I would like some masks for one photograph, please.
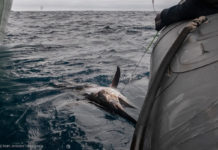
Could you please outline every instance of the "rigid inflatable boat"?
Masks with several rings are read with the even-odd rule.
[[[187,21],[177,23],[170,26],[163,30],[153,50],[151,57],[151,76],[150,80],[154,82],[149,83],[149,89],[155,84],[159,85],[152,99],[152,106],[150,103],[147,95],[140,114],[133,138],[131,148],[133,150],[213,150],[218,149],[218,14],[213,15],[207,16],[208,21],[200,26],[194,31],[188,34],[182,42],[175,54],[170,56],[171,57],[166,56],[172,48],[172,46],[179,35],[187,24]],[[158,74],[158,72],[167,59],[169,63],[163,74]],[[154,81],[156,77],[162,78],[158,84]],[[148,92],[152,92],[150,89]]]

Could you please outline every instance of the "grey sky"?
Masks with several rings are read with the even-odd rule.
[[[15,10],[40,10],[40,6],[41,8],[43,5],[44,10],[152,10],[152,0],[14,0],[12,9]],[[176,3],[180,0],[155,0],[155,8],[157,9],[161,9],[165,7],[168,7]]]

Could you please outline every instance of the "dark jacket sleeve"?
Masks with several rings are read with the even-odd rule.
[[[203,0],[205,3],[217,5],[218,4],[218,0]]]
[[[218,8],[217,6],[213,4],[214,5],[204,2],[207,0],[186,0],[186,1],[180,4],[179,4],[167,9],[164,9],[161,13],[161,19],[162,23],[166,26],[179,21],[184,20],[196,18],[200,16],[213,14],[218,12]]]

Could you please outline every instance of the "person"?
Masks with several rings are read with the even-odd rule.
[[[218,13],[218,0],[183,0],[178,4],[167,9],[165,9],[158,14],[157,15],[155,19],[155,28],[158,32],[159,31],[164,27],[176,22],[180,22],[178,21],[193,19],[202,16],[210,15],[216,13]]]

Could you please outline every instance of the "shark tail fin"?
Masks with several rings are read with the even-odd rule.
[[[112,81],[111,87],[113,88],[117,88],[118,84],[119,84],[120,74],[120,68],[118,65],[117,68],[116,72]]]

